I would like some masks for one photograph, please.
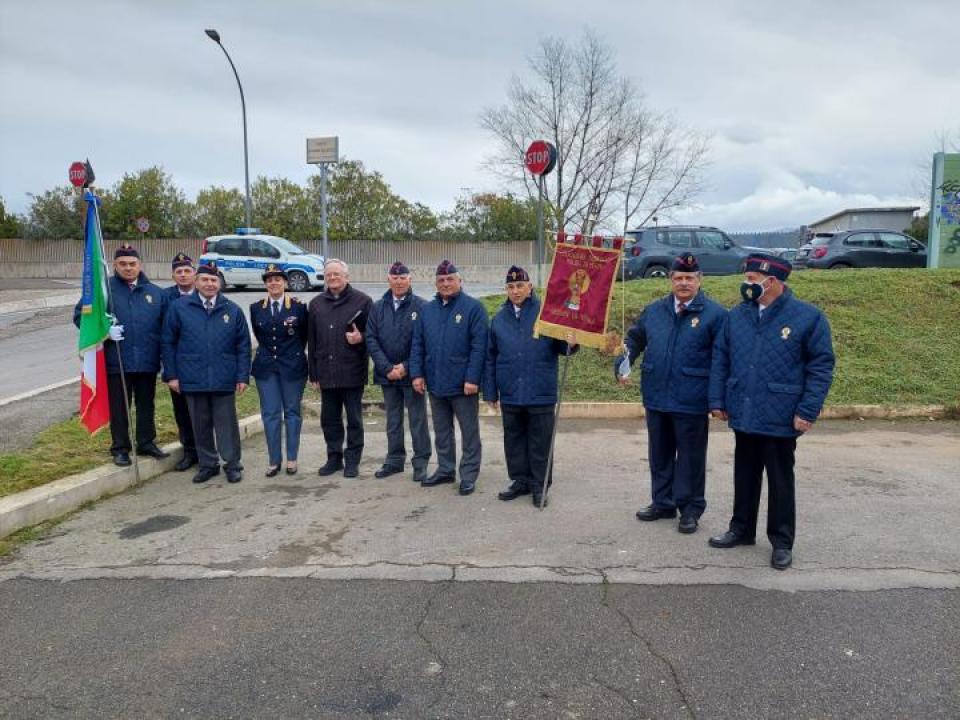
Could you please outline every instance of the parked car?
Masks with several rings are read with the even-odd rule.
[[[219,275],[224,290],[228,285],[242,289],[248,285],[263,285],[261,276],[268,264],[278,265],[287,272],[290,291],[300,292],[316,287],[323,287],[324,257],[311,253],[282,237],[262,234],[256,229],[238,228],[237,233],[207,237],[203,242],[202,254],[199,260],[201,264],[215,261],[220,271]]]
[[[819,233],[799,249],[793,262],[795,267],[801,268],[832,269],[872,267],[927,267],[926,246],[913,238],[902,233],[886,230],[859,229],[832,233]]]
[[[667,275],[675,257],[688,253],[696,255],[703,274],[710,275],[735,274],[741,272],[749,252],[735,244],[724,232],[714,227],[700,226],[660,226],[649,228],[640,228],[626,233],[624,248],[624,279],[663,277]]]

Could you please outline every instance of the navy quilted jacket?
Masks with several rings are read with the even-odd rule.
[[[410,290],[394,310],[392,291],[388,290],[374,305],[367,322],[365,337],[368,350],[374,366],[374,382],[379,385],[409,386],[412,381],[409,364],[415,323],[418,322],[425,301]],[[396,364],[403,364],[408,373],[402,379],[394,381],[388,380],[386,376]]]
[[[466,382],[480,386],[482,382],[488,333],[487,314],[481,302],[461,291],[444,306],[438,294],[432,301],[423,306],[420,321],[415,324],[410,360],[410,375],[412,379],[423,377],[430,393],[442,397],[450,397],[463,394],[463,387]]]
[[[121,358],[116,354],[118,344],[109,339],[104,342],[105,357],[108,374],[119,374],[121,370],[120,363],[122,357],[123,372],[140,373],[159,372],[161,362],[161,331],[169,300],[164,290],[150,282],[141,271],[134,289],[130,289],[127,283],[116,275],[109,277],[110,293],[110,309],[124,328],[124,339],[119,343]],[[81,303],[77,302],[74,312],[74,324],[79,327]]]
[[[198,293],[171,303],[163,328],[163,380],[178,379],[182,392],[233,392],[237,383],[248,383],[251,364],[251,341],[247,321],[240,307],[219,293],[212,312],[208,314]]]
[[[741,432],[782,437],[795,437],[800,434],[793,427],[794,415],[813,423],[820,413],[832,382],[835,359],[828,320],[818,308],[795,298],[788,287],[782,296],[764,311],[762,318],[758,318],[758,306],[750,301],[742,303],[729,311],[728,322],[718,336],[714,351],[710,382],[710,408],[728,411],[730,428]]]
[[[483,389],[484,399],[490,402],[499,400],[503,405],[530,406],[548,406],[556,404],[558,387],[557,377],[558,355],[567,353],[567,342],[543,336],[535,339],[532,332],[540,309],[540,301],[532,294],[522,305],[519,317],[515,313],[513,303],[508,299],[492,320],[488,340]]]
[[[700,291],[688,304],[683,315],[676,314],[674,298],[671,294],[646,306],[629,331],[625,342],[632,362],[642,353],[642,398],[645,407],[655,411],[700,414],[708,413],[708,390],[713,344],[723,327],[727,313],[723,307]],[[622,356],[615,361],[615,372],[622,360]]]

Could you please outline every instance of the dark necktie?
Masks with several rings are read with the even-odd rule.
[[[204,304],[206,311],[208,315],[212,313],[213,309],[213,301],[209,300],[205,300]]]
[[[272,317],[274,318],[278,317],[280,311],[279,310],[279,302],[277,301],[273,301],[272,304]]]
[[[680,303],[677,309],[677,313],[678,317],[682,317],[686,312],[686,304],[684,303]]]

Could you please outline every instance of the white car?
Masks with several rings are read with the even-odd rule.
[[[278,265],[287,273],[290,291],[301,292],[316,287],[323,288],[324,257],[309,252],[283,237],[262,234],[256,229],[238,228],[237,233],[207,237],[203,243],[200,264],[216,263],[223,288],[230,286],[241,288],[251,285],[263,285],[261,275],[269,264]]]

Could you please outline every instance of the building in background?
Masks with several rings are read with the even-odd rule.
[[[915,212],[920,209],[919,206],[903,206],[899,207],[875,208],[856,208],[846,209],[810,224],[807,227],[810,235],[818,233],[831,233],[856,229],[876,229],[903,232],[910,227]]]

